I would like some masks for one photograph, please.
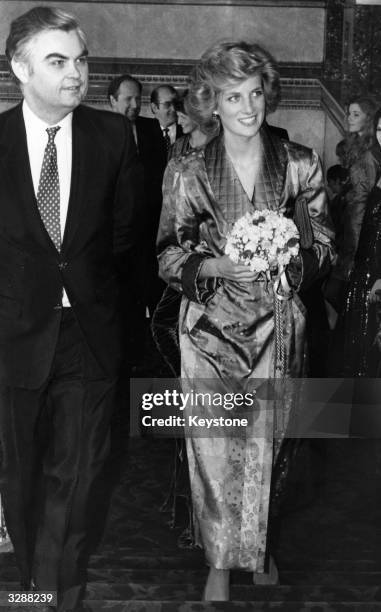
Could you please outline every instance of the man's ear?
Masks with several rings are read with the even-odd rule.
[[[154,115],[156,114],[158,108],[156,104],[152,103],[151,104],[151,110]]]
[[[112,95],[109,96],[109,101],[112,109],[114,110],[116,108],[117,102],[116,98]]]
[[[29,66],[28,66],[27,62],[23,61],[17,61],[14,57],[11,61],[11,64],[13,72],[18,79],[22,84],[26,84],[28,82],[30,74]]]

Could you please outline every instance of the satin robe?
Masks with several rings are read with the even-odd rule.
[[[207,144],[204,151],[193,152],[168,164],[164,180],[164,200],[158,239],[159,273],[167,283],[183,293],[179,322],[179,330],[183,386],[188,391],[221,393],[244,392],[258,379],[274,377],[274,299],[272,287],[264,282],[240,283],[222,279],[198,280],[198,272],[205,258],[223,255],[227,235],[237,219],[253,209],[275,209],[292,217],[296,198],[301,195],[305,198],[314,235],[314,244],[290,268],[289,276],[298,287],[328,271],[332,255],[332,232],[327,213],[327,204],[320,163],[316,154],[305,147],[284,141],[262,128],[261,133],[261,161],[252,202],[247,196],[226,153],[222,134]],[[274,413],[267,401],[259,400],[244,435],[224,435],[221,430],[208,436],[189,428],[186,432],[196,536],[205,549],[207,562],[218,569],[238,568],[263,572],[266,547],[267,524],[273,455]],[[281,302],[286,371],[286,377],[300,376],[303,370],[305,353],[305,309],[295,292],[293,299]],[[188,413],[206,417],[217,417],[215,405],[188,408]],[[235,416],[235,411],[221,410],[217,415]]]

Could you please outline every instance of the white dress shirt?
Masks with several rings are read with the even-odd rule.
[[[56,134],[54,141],[56,145],[60,193],[60,215],[61,241],[63,238],[68,210],[71,182],[72,160],[72,113],[68,113],[56,126],[60,126],[60,130]],[[45,149],[48,141],[48,136],[46,129],[53,126],[47,124],[35,115],[24,99],[22,110],[26,132],[28,152],[35,196],[37,197],[38,188]],[[62,305],[66,307],[71,306],[65,291],[63,289]]]
[[[163,138],[165,135],[164,130],[167,129],[168,129],[168,133],[170,140],[172,146],[176,140],[176,131],[177,125],[178,124],[174,123],[172,124],[166,128],[160,126],[162,130],[163,134]]]
[[[131,126],[135,142],[138,151],[138,141],[137,130],[135,122],[131,122]],[[138,152],[139,154],[139,151]]]

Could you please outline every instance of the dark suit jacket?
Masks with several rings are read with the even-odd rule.
[[[161,174],[161,179],[166,165],[166,148],[158,120],[139,116],[135,123],[137,132],[138,148],[139,156],[144,168],[152,175]]]
[[[73,149],[70,199],[61,253],[56,250],[43,224],[38,210],[32,181],[21,105],[0,114],[0,383],[27,388],[38,388],[47,379],[54,354],[60,324],[62,291],[64,287],[87,343],[106,375],[114,376],[118,368],[121,352],[121,339],[118,310],[118,267],[127,263],[129,253],[134,247],[140,236],[136,213],[142,199],[141,170],[137,161],[135,144],[128,121],[120,115],[80,106],[73,112]]]
[[[138,154],[144,170],[144,181],[150,220],[154,226],[160,215],[162,200],[162,184],[163,176],[167,161],[167,154],[165,144],[159,124],[157,120],[143,117],[138,117],[135,123],[136,127],[138,144]],[[148,223],[148,218],[145,222]]]

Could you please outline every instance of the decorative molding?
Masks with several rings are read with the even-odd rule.
[[[327,4],[327,0],[66,0],[66,2],[78,3],[79,2],[86,4],[87,3],[103,4],[107,3],[116,4],[132,4],[155,5],[190,5],[223,6],[245,6],[283,7],[316,8],[325,8]],[[51,0],[51,3],[63,3],[58,0]],[[36,0],[25,0],[34,2]]]
[[[189,60],[173,59],[172,58],[155,60],[143,58],[111,58],[91,57],[89,61],[89,68],[92,78],[98,78],[105,73],[109,75],[115,75],[127,73],[144,78],[145,75],[155,75],[160,79],[161,76],[180,76],[189,75],[193,67],[197,63],[198,59]],[[319,62],[314,63],[288,62],[278,62],[279,70],[282,77],[293,78],[320,78],[322,74],[322,64]],[[0,70],[7,70],[7,65],[6,60],[0,60]]]
[[[188,75],[198,60],[165,59],[127,58],[113,58],[91,57],[89,60],[89,70],[92,80],[100,79],[106,74],[112,76],[125,73],[133,74],[135,76],[140,75],[143,79],[145,75],[156,75],[159,79],[161,75],[167,77],[169,74],[173,76],[179,75],[181,76]],[[322,64],[319,62],[314,63],[288,62],[278,62],[279,70],[282,77],[293,78],[320,78],[322,73]],[[9,65],[4,55],[0,57],[0,73],[5,73],[9,72]]]
[[[321,108],[321,89],[318,80],[288,79],[281,79],[282,89],[282,100],[280,106],[289,107],[294,106],[301,107],[305,107],[317,109]],[[143,105],[149,104],[150,92],[155,85],[163,82],[168,83],[181,90],[187,88],[187,75],[173,77],[172,75],[163,75],[159,77],[156,75],[139,75],[138,73],[137,77],[143,84],[143,90],[142,101]],[[109,82],[112,75],[105,74],[102,78],[94,78],[90,75],[89,87],[86,101],[93,105],[104,105],[107,101],[107,91]],[[21,94],[17,85],[10,79],[9,74],[0,72],[0,101],[13,102],[18,102],[21,98]]]
[[[322,108],[330,118],[343,135],[345,131],[345,113],[344,109],[328,89],[324,83],[325,82],[320,82],[321,94],[321,104]]]
[[[108,104],[107,97],[107,91],[110,80],[116,75],[127,73],[132,74],[143,83],[142,105],[148,107],[151,90],[160,83],[168,83],[180,90],[186,89],[188,80],[189,74],[196,61],[182,60],[157,60],[143,59],[93,58],[89,63],[89,86],[86,103],[96,106],[104,106]],[[279,63],[282,88],[282,100],[279,108],[298,108],[318,110],[326,107],[335,122],[340,121],[340,113],[334,105],[334,101],[327,89],[322,87],[321,80],[321,64]],[[10,75],[7,62],[4,57],[0,57],[0,102],[15,103],[22,98],[18,86],[13,81]]]

